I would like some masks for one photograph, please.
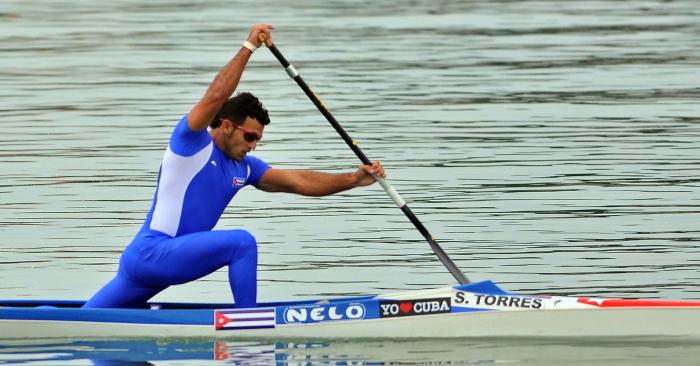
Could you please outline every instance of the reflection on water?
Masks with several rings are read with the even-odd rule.
[[[0,364],[12,364],[15,355],[22,355],[24,362],[32,361],[46,365],[78,365],[89,359],[93,365],[143,365],[198,364],[269,365],[344,365],[435,364],[439,365],[472,364],[555,365],[567,364],[656,365],[660,364],[693,365],[697,356],[697,342],[659,338],[628,340],[623,341],[611,339],[594,340],[584,339],[498,339],[393,341],[323,342],[284,342],[268,343],[253,341],[198,340],[192,339],[153,341],[141,340],[67,341],[21,341],[10,343],[0,343]]]

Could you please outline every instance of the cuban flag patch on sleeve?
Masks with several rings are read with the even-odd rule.
[[[275,308],[256,308],[244,309],[222,310],[215,310],[214,315],[215,319],[215,330],[253,329],[270,328],[275,328],[276,321]]]
[[[246,178],[242,177],[234,177],[232,186],[235,187],[242,187],[244,186],[246,182]]]

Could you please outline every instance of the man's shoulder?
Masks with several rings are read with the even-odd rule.
[[[244,158],[243,160],[246,164],[251,165],[249,164],[254,164],[262,162],[265,163],[265,161],[261,158],[257,156],[249,154],[247,154]]]
[[[206,147],[213,141],[210,135],[206,129],[201,131],[194,131],[190,129],[187,121],[188,115],[184,115],[179,121],[173,131],[169,143],[171,150],[172,150],[179,155],[190,156]]]
[[[246,155],[243,160],[246,166],[247,172],[248,183],[253,185],[257,187],[261,178],[263,174],[271,168],[269,164],[260,158],[253,155]]]
[[[191,129],[188,122],[188,114],[183,115],[173,129],[173,135],[181,135],[186,137],[189,136],[201,136],[205,135],[210,137],[208,129],[205,129],[197,131]]]

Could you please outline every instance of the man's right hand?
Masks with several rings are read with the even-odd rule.
[[[257,47],[261,47],[262,43],[259,38],[260,33],[265,35],[265,39],[271,39],[270,34],[274,27],[268,24],[260,23],[262,24],[256,24],[252,26],[248,39],[248,41],[255,45]]]
[[[221,107],[233,93],[237,87],[243,72],[251,53],[247,51],[243,52],[239,51],[234,58],[221,69],[207,90],[205,94],[189,113],[188,118],[188,126],[193,131],[198,131],[206,129]],[[263,43],[258,39],[259,34],[264,34],[270,40],[270,33],[273,28],[270,24],[257,24],[252,27],[247,41],[259,48]]]

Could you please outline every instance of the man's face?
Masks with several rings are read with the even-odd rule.
[[[234,121],[227,119],[223,119],[222,124],[220,128],[224,128],[225,136],[224,145],[225,143],[225,152],[228,157],[234,160],[241,161],[248,153],[256,148],[258,141],[262,138],[264,126],[254,118],[246,117],[244,123],[239,126]]]

